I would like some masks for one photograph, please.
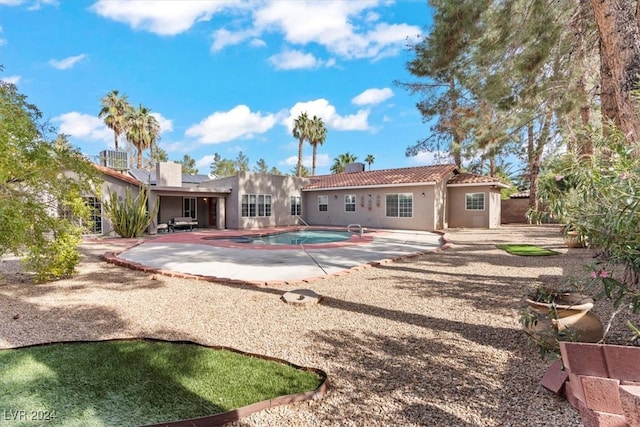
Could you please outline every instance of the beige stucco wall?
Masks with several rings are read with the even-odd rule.
[[[420,230],[432,230],[436,228],[436,210],[434,209],[435,191],[435,185],[423,185],[421,186],[412,186],[360,189],[325,190],[319,191],[306,191],[303,203],[303,218],[311,225],[340,226],[346,226],[350,224],[359,224],[364,227],[375,228],[386,228]],[[409,193],[413,195],[413,218],[386,217],[386,194]],[[345,212],[344,196],[350,194],[356,195],[356,212]],[[318,196],[328,196],[328,210],[321,212],[318,207]]]
[[[233,229],[243,229],[295,225],[299,223],[298,219],[291,215],[291,196],[302,196],[300,188],[307,183],[309,179],[287,176],[268,175],[248,172],[241,172],[236,176],[221,178],[206,182],[201,186],[212,187],[227,187],[232,189],[231,193],[225,200],[225,208],[226,228]],[[272,202],[271,206],[272,212],[270,217],[241,217],[241,203],[243,194],[250,194],[271,195]]]
[[[453,228],[458,228],[462,227],[471,228],[497,228],[500,224],[500,194],[498,189],[493,189],[488,186],[464,186],[460,187],[448,187],[448,210],[448,227]],[[484,210],[466,210],[466,194],[471,193],[485,193],[485,205]]]
[[[113,224],[107,217],[104,210],[104,202],[109,199],[110,192],[115,193],[120,197],[124,197],[126,193],[126,188],[131,188],[131,193],[134,198],[138,196],[139,189],[138,187],[115,178],[108,175],[102,175],[103,181],[101,186],[102,212],[101,211],[102,221],[102,233],[108,235],[116,235],[113,231]]]

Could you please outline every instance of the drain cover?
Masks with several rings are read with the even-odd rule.
[[[295,290],[289,291],[283,294],[282,298],[285,302],[289,304],[305,306],[312,305],[319,303],[323,296],[317,294],[313,291],[308,289],[297,289]]]

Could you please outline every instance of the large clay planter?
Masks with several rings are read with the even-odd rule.
[[[566,335],[572,341],[595,343],[603,339],[604,328],[599,318],[590,312],[594,304],[594,300],[590,297],[575,293],[566,293],[561,295],[552,303],[538,302],[530,299],[526,300],[528,307],[538,315],[537,324],[524,329],[527,333],[545,342],[550,346],[555,347],[559,334]],[[555,313],[552,312],[555,306]]]
[[[568,231],[564,236],[564,241],[565,245],[569,248],[582,248],[584,247],[584,243],[579,237],[577,232],[573,231]]]

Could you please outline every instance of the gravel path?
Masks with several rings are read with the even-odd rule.
[[[233,284],[226,285],[159,276],[129,270],[100,261],[99,256],[107,250],[119,250],[116,240],[83,245],[84,258],[78,275],[72,279],[32,286],[29,276],[19,273],[15,259],[5,258],[0,268],[6,275],[0,282],[0,349],[42,342],[81,339],[86,340],[138,336],[190,340],[211,345],[220,345],[282,358],[297,364],[320,368],[328,373],[331,389],[323,399],[260,412],[242,420],[236,425],[257,426],[401,425],[406,426],[580,426],[579,414],[567,403],[537,385],[548,364],[527,341],[518,322],[518,309],[528,286],[536,283],[561,284],[569,275],[583,274],[582,266],[590,262],[593,254],[585,249],[565,249],[556,226],[510,226],[495,230],[448,230],[453,246],[441,251],[316,282],[308,286],[325,297],[321,305],[304,309],[282,303],[279,297],[293,286],[262,288]],[[494,247],[503,242],[539,244],[563,253],[558,257],[516,257]]]

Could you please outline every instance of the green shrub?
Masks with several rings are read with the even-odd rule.
[[[75,272],[75,268],[79,262],[81,257],[77,248],[82,240],[80,229],[75,227],[69,226],[68,230],[59,231],[55,232],[52,239],[43,241],[42,244],[30,248],[30,249],[23,261],[24,268],[37,272],[35,278],[37,282],[42,282],[71,276]]]
[[[159,204],[155,203],[155,210],[150,214],[148,210],[148,205],[149,189],[145,185],[139,188],[138,195],[134,198],[130,188],[126,188],[124,197],[121,197],[116,193],[109,191],[108,199],[104,205],[104,210],[106,215],[110,220],[113,225],[113,230],[120,236],[125,238],[140,237],[157,214]]]

